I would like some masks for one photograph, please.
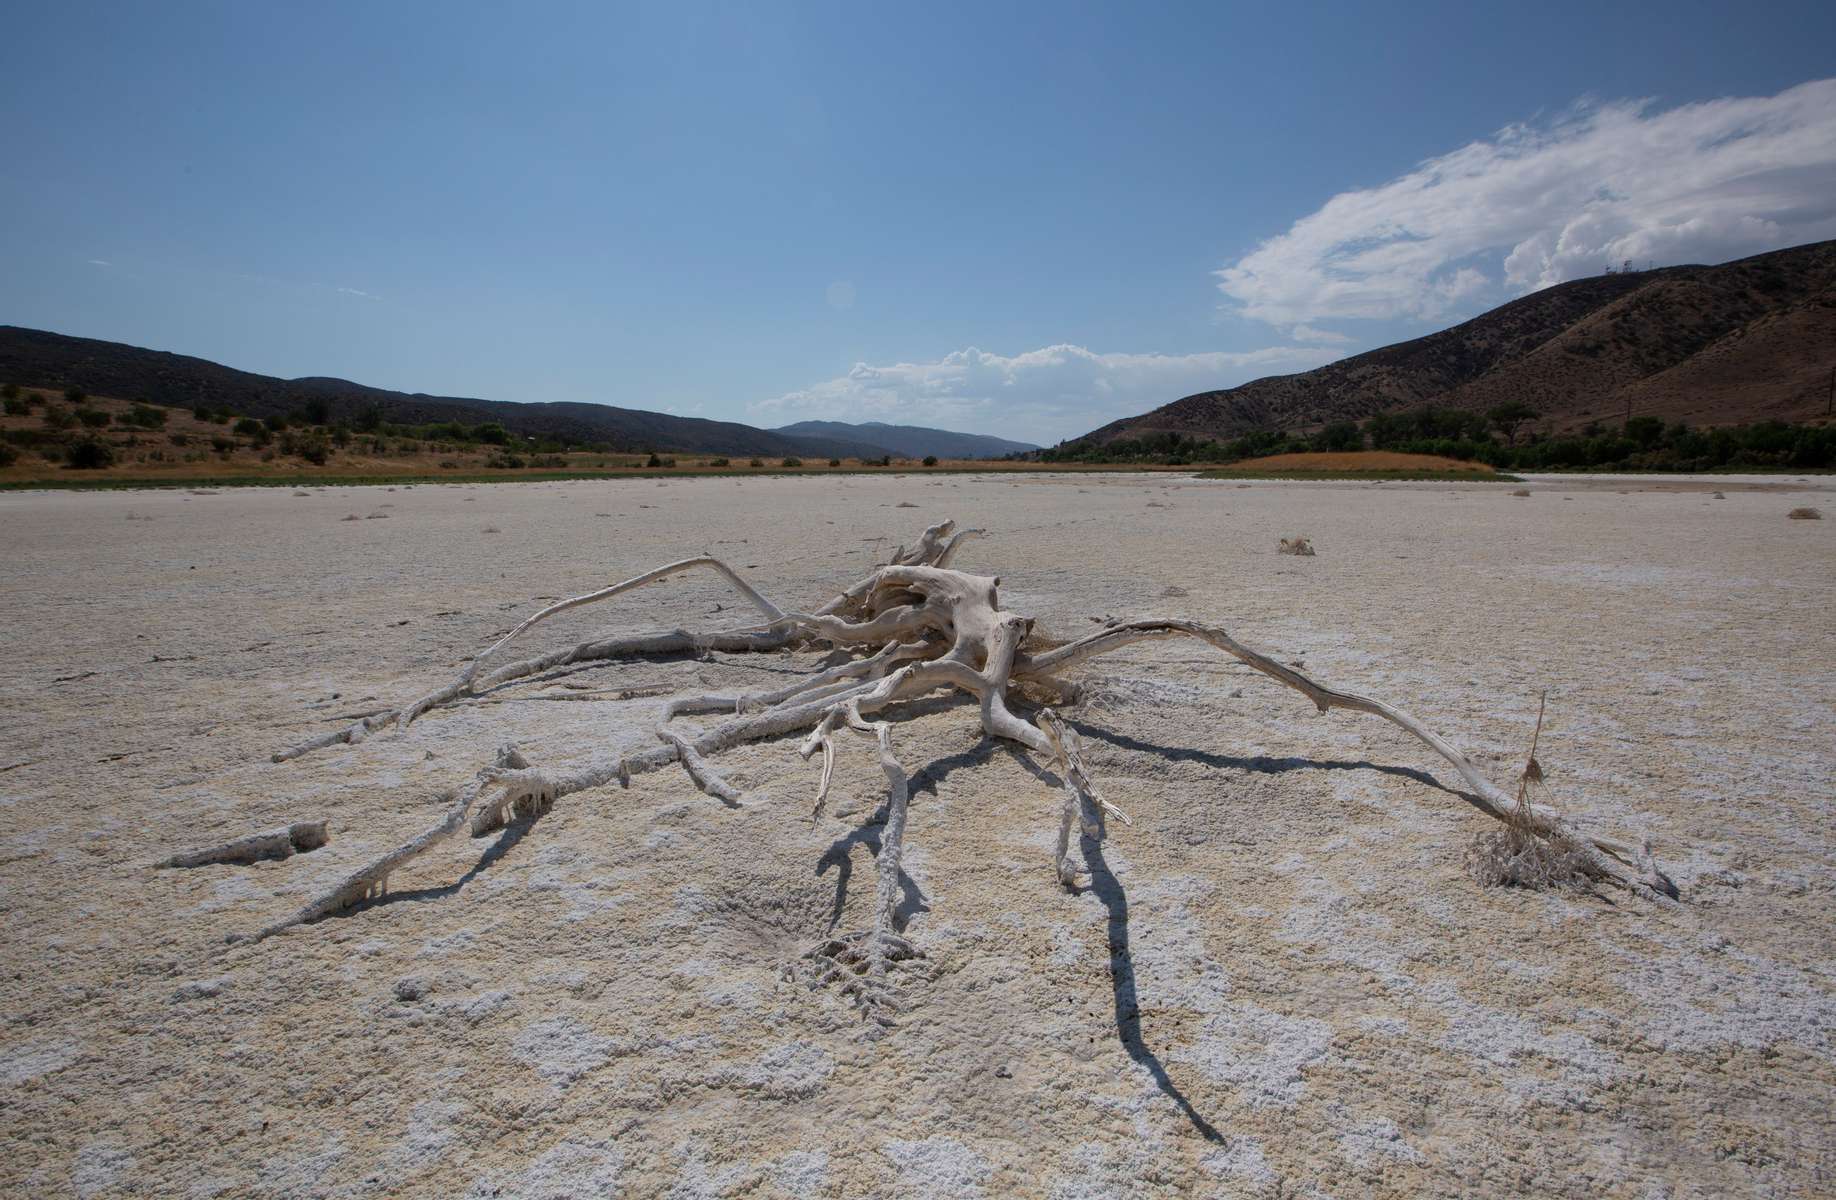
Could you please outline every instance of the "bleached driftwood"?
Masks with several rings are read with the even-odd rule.
[[[258,861],[284,859],[296,853],[304,853],[326,845],[329,839],[326,821],[296,822],[284,827],[234,839],[215,845],[177,853],[155,864],[159,868],[191,868],[214,864],[246,865]]]
[[[388,876],[470,821],[473,836],[489,833],[517,815],[536,815],[560,798],[679,762],[699,789],[735,806],[745,799],[708,761],[722,751],[746,742],[803,732],[802,756],[822,755],[815,810],[822,811],[843,731],[873,737],[888,786],[872,928],[827,939],[804,956],[812,986],[838,982],[872,1018],[885,1024],[900,1005],[889,968],[922,955],[894,926],[909,795],[908,779],[893,750],[891,722],[875,718],[894,706],[938,691],[959,690],[976,700],[985,733],[1021,745],[1057,772],[1065,793],[1053,866],[1060,882],[1074,887],[1085,873],[1074,858],[1072,829],[1100,837],[1106,815],[1127,821],[1099,792],[1085,764],[1077,733],[1049,706],[1026,718],[1012,706],[1041,693],[1071,704],[1078,694],[1065,673],[1135,642],[1171,637],[1195,638],[1304,695],[1323,712],[1337,707],[1378,716],[1415,737],[1455,767],[1481,811],[1564,850],[1595,880],[1665,903],[1676,893],[1644,849],[1585,833],[1545,809],[1533,813],[1484,777],[1469,757],[1407,713],[1375,699],[1323,686],[1293,668],[1239,644],[1219,627],[1177,617],[1117,622],[1076,641],[1050,648],[1031,647],[1032,619],[1000,608],[997,579],[953,569],[954,555],[975,532],[944,522],[825,604],[807,612],[781,610],[717,558],[688,558],[540,610],[479,655],[456,679],[435,692],[274,756],[278,762],[339,742],[353,744],[390,723],[404,726],[442,706],[558,665],[656,652],[835,648],[854,657],[785,687],[765,692],[680,697],[666,706],[654,748],[596,759],[567,771],[532,768],[512,746],[447,799],[446,812],[434,826],[360,870],[292,916],[251,935],[255,939],[338,912],[386,888]],[[758,627],[709,633],[673,630],[596,640],[484,670],[508,644],[549,616],[617,596],[692,569],[711,569],[735,588],[765,619]],[[723,712],[728,718],[704,732],[676,725],[679,716]]]

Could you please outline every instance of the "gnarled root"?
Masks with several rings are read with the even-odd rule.
[[[828,735],[839,718],[850,729],[876,738],[881,766],[889,782],[886,821],[877,858],[874,921],[871,930],[828,938],[804,954],[803,959],[814,966],[808,985],[813,989],[835,982],[853,1000],[866,1018],[887,1029],[904,1006],[901,992],[888,978],[889,965],[924,955],[894,928],[902,867],[902,853],[910,796],[909,778],[891,748],[891,725],[887,722],[868,722],[860,715],[858,699],[830,709],[803,748],[806,759],[819,738],[825,750],[825,768],[821,788],[826,793],[834,749]]]

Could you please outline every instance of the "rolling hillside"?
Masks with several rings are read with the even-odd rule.
[[[1618,423],[1629,413],[1700,425],[1724,425],[1763,419],[1804,420],[1824,413],[1836,357],[1836,242],[1821,242],[1713,266],[1682,266],[1577,280],[1533,293],[1450,329],[1347,358],[1309,372],[1259,379],[1235,388],[1192,395],[1150,412],[1110,424],[1079,439],[1106,442],[1160,432],[1226,439],[1257,429],[1308,430],[1326,423],[1430,405],[1481,411],[1509,401],[1523,401],[1543,415],[1537,425],[1558,433],[1596,420]]]
[[[917,458],[932,455],[945,459],[987,459],[1039,449],[1036,445],[984,435],[967,434],[926,427],[869,422],[856,424],[811,420],[777,428],[775,432],[791,436],[863,441],[884,446],[894,454]]]
[[[843,438],[790,436],[745,425],[583,403],[524,403],[403,393],[332,378],[312,377],[288,380],[245,372],[201,359],[110,342],[0,325],[0,380],[29,387],[62,388],[74,386],[94,394],[187,408],[201,404],[255,417],[286,416],[314,400],[325,401],[333,420],[351,420],[367,410],[377,409],[385,421],[406,424],[452,421],[471,423],[497,421],[518,435],[556,437],[626,451],[656,450],[706,454],[829,457],[879,457],[888,452],[877,444]]]

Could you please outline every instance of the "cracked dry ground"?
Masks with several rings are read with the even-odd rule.
[[[0,495],[5,561],[0,700],[0,1193],[87,1196],[1589,1196],[1802,1195],[1836,1189],[1833,784],[1836,768],[1836,524],[1784,519],[1828,490],[1681,492],[1550,482],[1517,499],[1501,486],[1208,484],[1168,476],[643,480],[437,489]],[[424,718],[409,731],[275,765],[268,753],[450,678],[459,661],[538,606],[699,550],[726,557],[780,604],[818,601],[944,516],[993,531],[963,551],[962,568],[1003,576],[1002,603],[1068,638],[1109,617],[1194,616],[1336,684],[1404,706],[1508,780],[1548,689],[1541,758],[1566,814],[1617,835],[1648,833],[1686,900],[1674,913],[1621,897],[1480,890],[1461,870],[1464,846],[1493,825],[1458,798],[1454,773],[1414,740],[1370,717],[1331,714],[1194,642],[1146,643],[1090,665],[1086,702],[1068,712],[1104,792],[1135,819],[1087,851],[1092,886],[1069,894],[1051,874],[1059,796],[955,699],[907,705],[894,744],[914,779],[902,914],[929,973],[904,976],[911,1008],[892,1035],[872,1041],[844,997],[782,980],[779,967],[824,934],[866,923],[884,782],[870,743],[843,742],[829,812],[810,824],[816,773],[789,738],[722,754],[716,764],[760,803],[733,812],[672,770],[565,799],[535,823],[446,843],[393,878],[388,900],[243,948],[223,942],[284,915],[431,820],[439,799],[511,739],[540,766],[644,744],[670,692],[772,686],[823,656],[664,658],[560,671]],[[751,623],[718,579],[689,577],[557,619],[534,642],[557,646],[599,630]],[[299,820],[323,818],[331,844],[281,862],[155,871],[167,853]],[[1277,556],[1278,537],[1310,536],[1317,558]]]

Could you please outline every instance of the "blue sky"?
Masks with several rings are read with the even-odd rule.
[[[0,192],[0,321],[172,350],[274,375],[328,374],[401,389],[518,400],[585,400],[771,425],[809,417],[913,421],[1049,442],[1201,389],[1294,370],[1451,323],[1534,287],[1598,271],[1607,260],[1710,261],[1836,234],[1836,4],[1541,4],[1502,9],[1472,4],[1124,6],[153,4],[11,6],[0,52],[7,171]]]

